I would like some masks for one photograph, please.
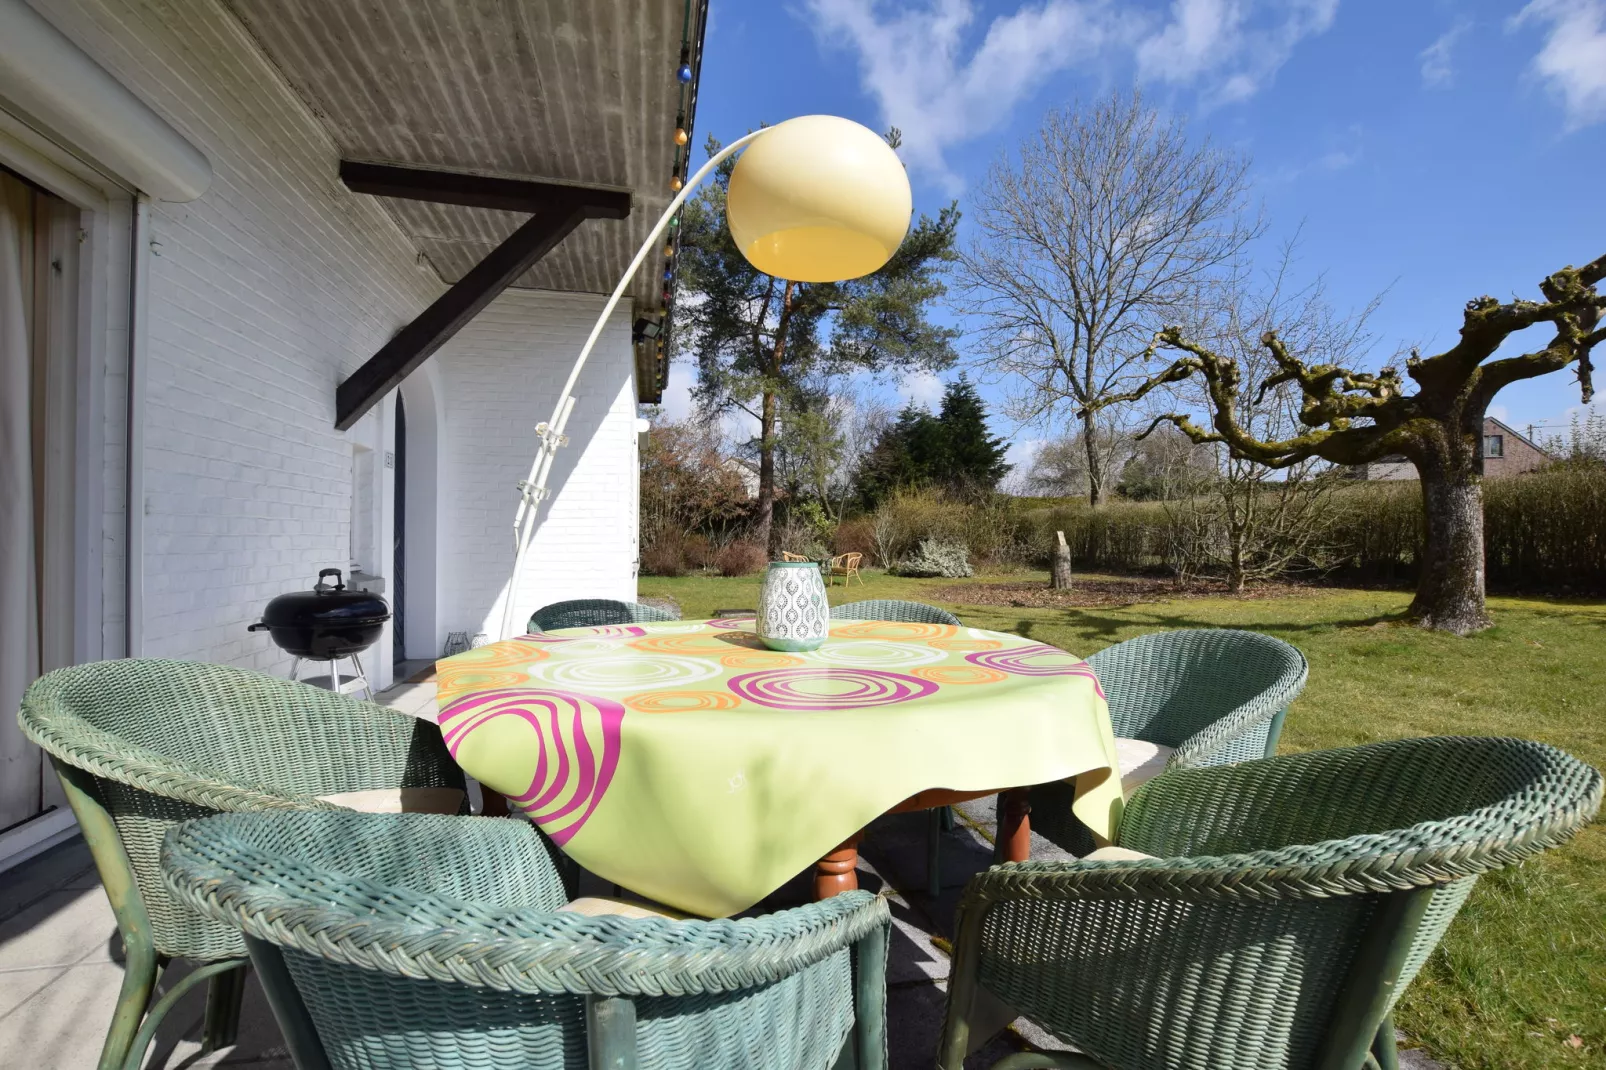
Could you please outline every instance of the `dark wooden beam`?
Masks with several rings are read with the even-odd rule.
[[[589,209],[582,200],[574,199],[547,208],[532,217],[390,340],[337,388],[337,429],[346,430],[355,424],[375,403],[410,374],[506,288],[567,236],[577,225],[589,217]]]
[[[544,182],[491,177],[472,174],[342,160],[339,173],[344,184],[354,192],[378,196],[531,213],[541,211],[558,203],[576,201],[585,206],[588,218],[625,219],[631,211],[631,197],[629,192]]]

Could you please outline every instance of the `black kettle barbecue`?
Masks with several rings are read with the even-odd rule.
[[[249,626],[250,631],[267,630],[276,645],[298,658],[325,661],[349,657],[370,647],[378,640],[390,615],[389,604],[378,594],[346,589],[340,569],[322,569],[313,590],[285,594],[270,600],[263,613],[262,620]],[[334,583],[325,583],[325,577],[334,577]]]

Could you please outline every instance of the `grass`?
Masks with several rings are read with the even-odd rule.
[[[1467,639],[1420,631],[1400,619],[1410,596],[1394,591],[1322,589],[1275,599],[1202,598],[1084,610],[1000,608],[939,599],[935,592],[957,581],[904,579],[867,572],[865,586],[831,587],[832,604],[864,598],[903,598],[941,604],[975,626],[1032,636],[1082,655],[1146,632],[1180,627],[1229,626],[1257,629],[1296,644],[1311,662],[1309,685],[1290,713],[1281,746],[1284,751],[1334,747],[1403,736],[1445,734],[1513,735],[1552,743],[1599,767],[1606,767],[1606,602],[1491,597],[1495,628]],[[1463,1070],[1606,1066],[1606,824],[1599,820],[1571,843],[1526,864],[1483,879],[1445,941],[1401,1003],[1398,1025],[1435,1056]],[[675,598],[688,618],[757,604],[760,578],[642,578],[641,594]],[[1043,579],[1047,574],[1015,574],[1010,580]]]

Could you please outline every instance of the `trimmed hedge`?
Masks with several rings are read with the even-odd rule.
[[[1490,588],[1606,594],[1606,465],[1566,464],[1523,475],[1489,480],[1484,483],[1486,575]],[[1080,503],[1028,511],[1032,557],[1045,560],[1056,530],[1065,530],[1075,568],[1111,572],[1170,572],[1179,564],[1181,532],[1163,503],[1116,502],[1095,511]],[[1339,512],[1330,542],[1339,548],[1333,577],[1358,582],[1406,584],[1416,581],[1423,520],[1420,487],[1413,481],[1362,483],[1343,488],[1333,498]]]

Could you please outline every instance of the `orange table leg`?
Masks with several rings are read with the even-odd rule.
[[[1030,809],[1029,790],[1024,787],[1000,792],[998,807],[998,835],[995,848],[995,860],[1001,862],[1021,862],[1029,860],[1031,845],[1029,816]]]
[[[857,889],[856,865],[858,858],[857,846],[861,835],[856,834],[817,862],[814,883],[814,896],[817,901]]]
[[[481,783],[482,803],[481,816],[494,816],[505,817],[510,815],[510,809],[505,797]]]

